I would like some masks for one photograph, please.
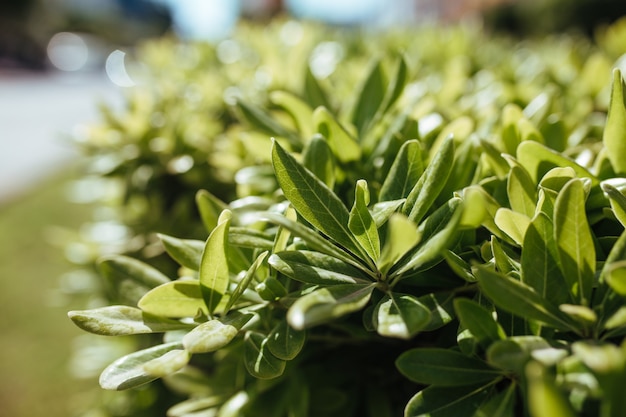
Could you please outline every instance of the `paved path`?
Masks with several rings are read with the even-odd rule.
[[[88,122],[98,120],[97,103],[101,100],[112,103],[119,103],[121,96],[120,90],[106,78],[105,74],[95,73],[80,74],[74,73],[37,73],[9,72],[0,70],[0,204],[18,196],[47,176],[61,169],[64,165],[80,156],[67,137],[77,125]]]

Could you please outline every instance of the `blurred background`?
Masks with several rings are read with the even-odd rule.
[[[72,282],[67,250],[55,244],[60,230],[76,228],[91,215],[89,204],[73,204],[70,183],[83,169],[81,154],[70,138],[78,137],[86,124],[99,118],[99,102],[114,108],[122,105],[124,91],[134,85],[130,55],[144,40],[164,36],[173,36],[192,41],[218,42],[227,38],[240,19],[268,21],[276,16],[316,20],[335,26],[360,27],[377,30],[399,25],[452,24],[468,19],[480,21],[487,30],[506,33],[516,37],[542,37],[554,32],[573,31],[592,37],[595,29],[626,15],[626,1],[620,0],[210,0],[2,0],[0,6],[0,225],[0,416],[69,416],[78,402],[88,402],[88,391],[97,385],[95,379],[79,380],[73,377],[70,361],[73,340],[79,332],[66,317],[66,312],[81,301],[67,296],[59,288],[59,281]]]

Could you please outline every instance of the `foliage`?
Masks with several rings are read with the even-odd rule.
[[[110,115],[104,130],[121,132],[111,144],[96,134],[89,140],[95,154],[116,158],[110,177],[125,178],[126,211],[134,211],[133,201],[143,201],[131,226],[149,242],[149,230],[161,232],[141,260],[116,254],[100,262],[111,305],[68,313],[76,325],[92,333],[112,336],[148,334],[141,347],[111,363],[99,377],[103,389],[128,390],[156,380],[185,400],[167,409],[168,416],[424,416],[618,416],[625,404],[620,390],[626,378],[625,303],[626,203],[623,160],[625,107],[622,76],[609,57],[600,48],[565,38],[517,48],[505,40],[485,41],[477,30],[457,27],[375,38],[346,37],[339,46],[348,53],[332,79],[313,74],[313,61],[307,66],[277,64],[278,85],[266,85],[266,90],[245,89],[247,71],[235,86],[242,93],[198,114],[174,96],[197,86],[196,101],[216,99],[199,62],[217,52],[204,46],[187,45],[169,51],[194,55],[193,65],[163,74],[158,83],[147,82],[153,101],[137,102],[119,119]],[[313,27],[310,42],[292,51],[307,55],[314,42],[327,42]],[[185,171],[167,170],[184,156],[192,158]],[[403,49],[403,53],[368,59],[377,50]],[[283,46],[264,45],[266,60],[280,53]],[[226,65],[213,76],[232,77],[238,68]],[[155,111],[163,120],[161,127],[145,123]],[[146,49],[164,61],[172,57],[153,46]],[[288,21],[279,31],[301,28]],[[157,246],[178,266],[167,264]],[[188,206],[195,199],[197,214]],[[148,171],[144,182],[135,179]]]

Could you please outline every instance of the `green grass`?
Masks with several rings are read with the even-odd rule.
[[[78,381],[69,376],[68,365],[70,358],[72,339],[81,333],[67,318],[66,311],[72,306],[55,304],[50,302],[61,275],[73,267],[63,259],[62,249],[53,247],[45,238],[45,231],[52,225],[70,228],[76,228],[90,216],[89,208],[68,203],[65,198],[65,188],[72,173],[66,173],[48,180],[18,199],[0,206],[0,417],[66,417],[70,415],[70,402],[75,400],[76,392],[86,392],[84,381]],[[87,385],[94,386],[90,380]]]

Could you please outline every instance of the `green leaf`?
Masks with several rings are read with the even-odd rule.
[[[199,240],[181,239],[162,234],[157,234],[162,243],[167,253],[177,262],[182,266],[197,271],[199,268],[205,244],[206,243]]]
[[[615,187],[607,183],[602,183],[601,185],[603,190],[608,196],[610,204],[615,216],[622,225],[622,226],[626,227],[626,196]]]
[[[335,181],[334,169],[335,169],[332,151],[323,136],[316,134],[306,145],[303,156],[303,165],[309,170],[318,178],[331,189],[333,188]]]
[[[407,196],[407,200],[404,206],[404,213],[413,221],[418,224],[427,213],[445,185],[452,168],[454,160],[454,142],[452,137],[448,137],[442,144],[440,148],[418,181]]]
[[[493,171],[499,179],[505,178],[509,172],[509,166],[506,160],[502,155],[502,154],[493,144],[486,140],[481,140],[480,144],[484,151],[484,154],[490,165]]]
[[[296,330],[289,326],[286,320],[281,320],[272,330],[268,336],[267,347],[273,355],[282,360],[293,360],[303,348],[306,338],[306,332],[304,331]]]
[[[334,155],[340,163],[346,163],[360,160],[362,152],[361,148],[357,142],[348,132],[325,107],[318,107],[313,114],[313,120],[318,132],[327,139],[328,144]]]
[[[531,362],[527,365],[526,372],[526,376],[528,380],[528,408],[532,417],[552,417],[556,416],[563,417],[575,417],[576,415],[567,400],[557,387],[554,381],[547,373],[539,363]]]
[[[387,81],[381,64],[378,60],[372,67],[367,78],[361,87],[352,116],[352,123],[357,127],[360,137],[365,132],[378,110],[382,105],[387,87]]]
[[[227,303],[224,309],[224,313],[228,313],[232,307],[238,300],[244,292],[248,287],[254,278],[257,271],[261,266],[267,256],[269,252],[265,251],[260,254],[259,255],[248,269],[242,279],[238,282],[236,287],[229,298]]]
[[[160,357],[171,351],[181,349],[181,345],[179,341],[155,346],[129,354],[117,360],[104,369],[100,376],[99,382],[101,387],[108,390],[123,390],[136,387],[152,381],[159,378],[148,373],[142,366],[146,363]]]
[[[376,330],[381,336],[398,338],[403,339],[410,339],[425,327],[430,321],[431,317],[430,310],[415,297],[407,294],[400,294],[391,292],[383,297],[376,307],[374,314]]]
[[[626,296],[626,261],[612,262],[605,272],[604,275],[606,281],[613,290],[618,294],[622,296]]]
[[[387,235],[380,258],[378,262],[378,270],[384,275],[406,254],[414,247],[418,244],[421,238],[421,233],[413,222],[403,215],[399,213],[395,213],[389,218],[387,230]]]
[[[283,374],[286,366],[286,362],[274,356],[267,347],[268,339],[262,334],[254,332],[248,332],[245,337],[244,364],[249,373],[256,378],[263,379],[270,379],[275,378]]]
[[[261,232],[252,228],[242,227],[229,227],[227,239],[229,245],[238,247],[265,250],[272,250],[274,243],[274,236]],[[246,262],[243,266],[247,266]]]
[[[492,397],[480,407],[472,417],[515,417],[515,409],[517,384],[513,382],[505,389]]]
[[[511,210],[507,208],[498,209],[494,218],[494,223],[516,243],[521,246],[523,242],[526,231],[530,223],[530,218],[523,214]]]
[[[222,211],[228,209],[228,205],[206,190],[199,190],[196,194],[196,203],[203,223],[208,233],[210,233],[217,225],[219,216]]]
[[[595,268],[595,249],[585,210],[585,194],[582,181],[578,179],[573,179],[568,182],[558,195],[554,210],[554,231],[560,267],[572,295],[581,305],[589,305],[594,280]]]
[[[151,333],[156,333],[189,328],[190,324],[185,324],[177,321],[155,316],[148,314],[137,308],[126,306],[108,306],[104,307],[81,311],[70,311],[68,314],[69,318],[79,327],[84,330],[95,334],[117,336],[124,335]]]
[[[532,358],[534,352],[544,352],[548,351],[552,348],[546,339],[537,336],[513,336],[506,339],[496,341],[490,345],[487,351],[487,361],[492,365],[509,372],[513,372],[518,375],[522,375],[526,365]]]
[[[313,134],[313,120],[312,116],[313,110],[307,103],[291,93],[284,91],[274,91],[270,93],[269,98],[272,103],[284,109],[293,118],[302,138],[307,141]]]
[[[365,180],[359,180],[356,185],[355,192],[355,198],[353,206],[349,214],[348,226],[363,250],[367,253],[372,260],[376,262],[380,256],[380,241],[377,228],[373,218],[367,207],[369,203],[370,199],[369,189]]]
[[[188,364],[191,356],[189,351],[182,349],[174,349],[143,364],[142,369],[149,375],[160,378],[168,376],[182,369]]]
[[[533,141],[524,141],[517,147],[517,159],[520,164],[530,175],[535,184],[551,169],[557,167],[568,167],[574,169],[577,177],[582,178],[588,178],[592,179],[592,185],[597,185],[598,181],[589,171],[561,153],[555,151],[540,143]]]
[[[403,205],[406,200],[404,199],[398,199],[400,200],[383,201],[375,204],[372,208],[372,216],[376,224],[377,228],[379,228],[388,221],[393,214],[397,212],[399,208]]]
[[[196,398],[192,398],[178,403],[171,407],[167,411],[167,417],[186,417],[193,416],[193,413],[206,410],[213,409],[225,402],[225,397],[221,395],[212,395],[210,396]]]
[[[454,294],[452,293],[443,292],[441,293],[432,293],[419,297],[418,298],[419,302],[424,305],[430,310],[431,314],[430,322],[424,327],[423,331],[432,331],[440,328],[451,322],[455,318],[455,314],[453,306]]]
[[[228,252],[228,232],[231,220],[231,211],[225,210],[221,214],[216,227],[211,233],[207,239],[199,270],[199,279],[202,296],[205,302],[209,315],[213,314],[225,293],[228,288],[229,281]]]
[[[481,289],[493,302],[497,306],[520,317],[538,321],[561,330],[569,330],[578,331],[577,327],[570,322],[569,318],[546,300],[532,288],[521,282],[492,270],[484,266],[478,266],[473,269],[474,275],[478,278]]]
[[[207,313],[199,282],[196,280],[180,280],[170,282],[157,287],[150,291],[141,298],[138,303],[138,307],[146,313],[163,317],[183,318],[184,317],[193,317],[201,310]]]
[[[377,113],[377,118],[381,118],[384,113],[388,111],[401,95],[404,90],[408,77],[408,67],[406,61],[402,55],[399,55],[397,61],[397,66],[393,76],[388,82],[384,98]]]
[[[290,308],[287,315],[288,323],[297,330],[300,330],[330,321],[360,310],[367,304],[376,285],[377,284],[344,284],[321,288],[300,297],[296,301]]]
[[[526,170],[519,165],[513,165],[508,173],[507,188],[507,192],[511,209],[525,215],[530,218],[532,218],[535,212],[535,206],[537,198],[537,187]]]
[[[229,344],[237,335],[239,331],[253,316],[252,314],[235,314],[219,319],[212,319],[197,326],[183,337],[182,342],[185,349],[191,354],[213,352]]]
[[[448,249],[454,239],[459,233],[458,226],[462,218],[464,209],[462,200],[457,198],[453,198],[427,218],[419,227],[422,236],[422,240],[409,256],[405,257],[406,261],[401,263],[402,266],[397,270],[392,272],[393,277],[399,276],[411,270],[416,270],[432,266],[432,262],[437,262],[443,258],[443,251]]]
[[[620,70],[616,68],[613,71],[613,78],[610,102],[608,112],[607,119],[603,135],[603,142],[606,149],[609,160],[614,170],[618,174],[626,174],[626,160],[623,155],[626,155],[626,98],[624,95],[624,82]]]
[[[488,347],[492,342],[503,339],[507,336],[504,331],[494,317],[492,313],[487,310],[479,304],[471,300],[463,298],[458,298],[454,300],[454,307],[460,322],[463,327],[469,330],[483,348]]]
[[[419,348],[406,351],[400,355],[396,361],[396,366],[403,375],[414,382],[448,387],[472,385],[492,381],[501,375],[500,371],[491,367],[481,360],[473,358],[452,350],[437,348]]]
[[[323,90],[317,79],[313,74],[309,66],[307,64],[306,69],[305,78],[304,93],[306,97],[309,104],[314,108],[321,106],[328,108],[330,108],[329,102],[325,92]]]
[[[296,135],[291,131],[279,123],[267,112],[263,109],[254,105],[238,100],[236,104],[236,107],[243,121],[247,122],[252,127],[256,130],[271,136],[286,138],[294,142],[298,142],[299,141]]]
[[[331,242],[325,239],[318,233],[312,229],[305,226],[280,214],[269,212],[259,213],[259,218],[281,226],[290,231],[296,236],[300,237],[306,244],[310,248],[341,260],[358,268],[363,268],[362,264],[356,262],[354,258],[344,251],[340,249]]]
[[[300,215],[316,228],[329,237],[355,254],[362,254],[360,247],[356,242],[348,228],[349,216],[348,210],[338,197],[329,188],[285,151],[275,140],[272,151],[272,159],[278,182],[285,196],[289,200]]]
[[[417,140],[409,140],[403,144],[395,158],[393,163],[381,187],[379,199],[381,201],[397,200],[407,197],[413,187],[418,181],[424,170],[424,166],[421,145]]]
[[[365,284],[371,282],[361,271],[346,263],[336,258],[316,252],[301,250],[296,251],[284,251],[271,255],[268,262],[272,267],[290,278],[304,283],[317,285],[358,284]]]
[[[513,156],[521,142],[521,140],[518,128],[518,121],[524,117],[522,110],[516,104],[507,104],[504,108],[502,114],[502,131],[501,136],[504,152]]]
[[[531,287],[543,298],[554,305],[559,305],[571,300],[565,280],[559,268],[557,251],[552,222],[545,213],[539,212],[532,220],[527,230],[522,247],[521,260],[521,281]]]
[[[474,385],[459,387],[449,387],[431,386],[421,391],[411,398],[407,404],[404,413],[404,417],[449,417],[470,416],[487,400],[490,390],[491,383],[484,385]]]
[[[151,266],[145,263],[129,257],[120,255],[114,255],[100,260],[98,264],[99,271],[116,290],[124,289],[128,292],[119,294],[130,301],[135,301],[142,296],[145,291],[171,281],[170,279]],[[136,293],[129,293],[131,288],[136,289]]]

